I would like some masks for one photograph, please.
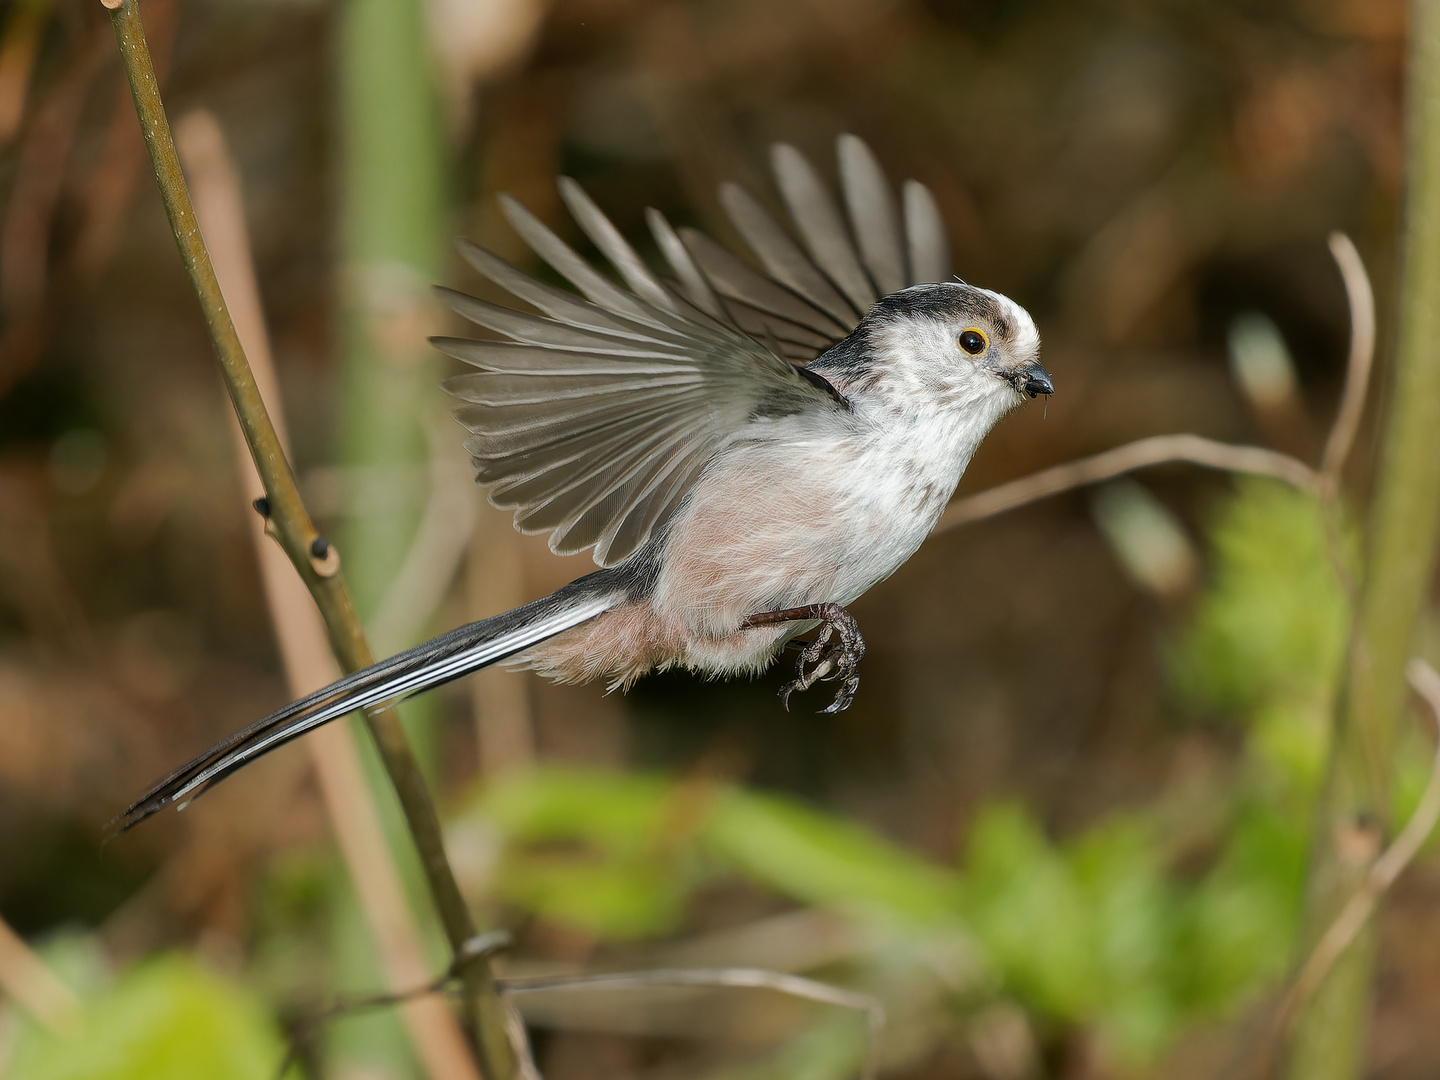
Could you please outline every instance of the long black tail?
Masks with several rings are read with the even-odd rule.
[[[628,595],[610,572],[602,571],[571,583],[548,597],[503,614],[461,627],[347,676],[254,722],[155,783],[149,790],[109,823],[112,834],[125,831],[172,803],[184,804],[258,757],[330,721],[355,710],[394,703],[503,660],[535,644],[586,621],[623,602]]]

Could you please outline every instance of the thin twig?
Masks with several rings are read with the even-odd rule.
[[[1358,610],[1360,588],[1345,560],[1340,536],[1342,507],[1339,498],[1341,478],[1363,413],[1372,372],[1375,338],[1375,316],[1373,292],[1368,274],[1352,241],[1344,233],[1336,232],[1330,235],[1330,249],[1341,275],[1346,292],[1351,324],[1351,336],[1346,375],[1339,404],[1323,451],[1319,485],[1322,529],[1326,556],[1350,603],[1352,612]]]
[[[609,991],[661,986],[680,987],[767,989],[794,997],[863,1012],[867,1018],[867,1052],[858,1080],[874,1080],[878,1074],[886,1021],[885,1007],[877,998],[783,972],[752,968],[735,967],[708,969],[657,969],[633,972],[504,978],[497,979],[497,987],[506,999],[508,1040],[518,1063],[518,1080],[540,1080],[522,1017],[511,1001],[512,996],[549,991]],[[402,992],[338,998],[328,1006],[306,1017],[300,1026],[302,1035],[312,1033],[329,1021],[364,1010],[394,1006],[452,988],[456,982],[456,964],[435,980]],[[486,955],[509,945],[509,936],[501,932],[474,937],[465,952]],[[294,1039],[282,1066],[281,1075],[294,1060],[299,1040]]]
[[[364,776],[354,731],[347,725],[328,725],[306,738],[330,821],[391,987],[406,987],[421,981],[430,970],[422,939],[382,829],[374,797]],[[279,389],[246,230],[240,185],[215,116],[199,109],[180,118],[176,125],[177,146],[192,185],[197,215],[207,237],[212,260],[257,381],[283,445],[288,446]],[[251,514],[251,532],[267,600],[292,695],[299,698],[332,682],[339,676],[320,615],[282,552],[266,538],[263,520]],[[432,1080],[479,1080],[479,1075],[454,1012],[442,998],[395,999],[415,1052]],[[247,502],[265,494],[237,424],[233,425],[237,455]]]
[[[75,277],[85,284],[96,281],[122,240],[127,211],[143,173],[145,146],[122,96],[116,95],[103,145],[79,191],[81,229],[75,237],[69,253]],[[180,15],[178,0],[149,0],[148,42],[158,77],[163,80],[168,72]]]
[[[1403,710],[1411,642],[1425,609],[1440,536],[1440,351],[1440,308],[1434,301],[1440,282],[1440,172],[1440,0],[1412,2],[1406,76],[1406,137],[1404,226],[1394,349],[1373,493],[1368,505],[1363,583],[1326,773],[1326,785],[1317,807],[1315,835],[1334,839],[1318,846],[1307,876],[1306,923],[1301,932],[1307,944],[1328,936],[1334,912],[1348,906],[1355,892],[1370,883],[1370,873],[1341,839],[1368,816],[1384,822],[1395,768],[1395,730]],[[1293,1023],[1286,1064],[1289,1077],[1355,1076],[1365,1046],[1376,957],[1373,926],[1365,926],[1358,941],[1331,967]]]
[[[1297,458],[1259,447],[1233,445],[1191,434],[1169,434],[1141,439],[1088,457],[1040,471],[952,502],[935,528],[936,533],[987,518],[1055,494],[1113,478],[1138,469],[1170,463],[1186,462],[1209,468],[1273,477],[1306,491],[1317,492],[1319,479],[1317,472]]]
[[[1419,850],[1440,818],[1440,738],[1437,746],[1428,783],[1413,814],[1387,850],[1374,861],[1360,889],[1354,893],[1314,947],[1286,995],[1278,1012],[1277,1028],[1282,1035],[1307,1003],[1340,956],[1348,949],[1373,913],[1380,899]],[[1412,657],[1405,672],[1411,687],[1429,706],[1440,734],[1440,673],[1422,659]]]
[[[1338,490],[1341,474],[1355,439],[1366,402],[1373,360],[1376,331],[1374,296],[1369,278],[1355,245],[1345,233],[1335,232],[1329,236],[1329,246],[1343,279],[1350,313],[1351,335],[1346,377],[1339,405],[1322,454],[1320,473],[1321,494],[1329,496]]]
[[[80,999],[13,930],[4,920],[0,917],[0,988],[41,1025],[52,1030],[62,1029],[78,1017],[81,1007]]]
[[[300,1056],[302,1046],[310,1040],[327,1024],[333,1020],[363,1012],[412,1004],[438,994],[444,994],[456,981],[454,973],[447,971],[430,982],[410,989],[370,995],[339,996],[322,1009],[302,1015],[291,1027],[288,1045],[275,1074],[277,1080],[283,1080]]]
[[[407,989],[377,994],[338,996],[323,1008],[303,1014],[293,1028],[293,1034],[278,1073],[282,1078],[296,1058],[302,1042],[332,1020],[364,1011],[406,1005],[431,996],[463,988],[462,969],[467,962],[488,957],[512,945],[511,935],[503,930],[476,935],[464,944],[448,969],[431,980]],[[514,1013],[507,1003],[507,1013]],[[521,1080],[529,1080],[522,1074]]]
[[[108,7],[141,126],[173,234],[217,351],[226,386],[266,493],[274,534],[320,608],[333,648],[343,667],[352,671],[369,665],[373,658],[339,572],[339,557],[332,545],[319,536],[302,501],[283,448],[263,402],[227,308],[198,227],[162,103],[136,0],[102,0]],[[474,924],[445,853],[442,830],[424,778],[396,715],[389,709],[364,714],[400,802],[453,955],[458,958],[474,933]],[[506,1032],[505,1010],[484,957],[474,956],[463,965],[463,1001],[487,1080],[509,1080],[516,1071]]]
[[[714,969],[667,969],[607,974],[527,977],[497,980],[500,989],[507,995],[559,990],[618,990],[660,986],[716,987],[768,989],[794,997],[856,1010],[866,1014],[868,1039],[867,1052],[859,1080],[873,1080],[877,1076],[886,1020],[884,1005],[873,996],[839,988],[791,974],[752,968],[718,968]]]
[[[536,1064],[524,1020],[519,1010],[507,996],[507,1031],[512,1049],[519,1063],[519,1080],[543,1080]]]

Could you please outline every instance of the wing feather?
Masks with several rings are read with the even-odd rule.
[[[694,483],[709,460],[700,447],[676,447],[658,461],[647,484],[638,488],[630,503],[619,512],[607,533],[602,536],[596,548],[602,557],[615,561],[621,560],[639,548],[660,522],[666,519]]]
[[[907,180],[902,188],[905,233],[909,254],[910,284],[948,281],[952,274],[950,251],[944,223],[933,195],[925,185],[913,180]]]
[[[762,275],[702,233],[685,227],[679,233],[687,249],[720,295],[742,302],[819,332],[831,340],[839,340],[847,332],[843,326],[775,281]]]
[[[903,289],[909,280],[905,265],[901,230],[893,194],[880,166],[867,144],[854,135],[846,134],[839,137],[837,147],[842,188],[863,261],[881,296]]]
[[[657,329],[650,337],[601,331],[585,326],[577,326],[555,319],[543,318],[497,305],[442,287],[434,289],[442,301],[467,320],[521,342],[561,350],[609,352],[619,356],[652,357],[673,355],[676,346],[684,346],[681,339],[664,340]]]
[[[656,307],[675,311],[674,298],[651,273],[621,234],[576,181],[569,177],[560,177],[557,183],[561,197],[582,230],[611,263],[634,293]]]
[[[814,261],[845,294],[856,310],[863,313],[878,300],[874,287],[865,272],[838,210],[824,184],[806,158],[794,146],[778,144],[772,149],[772,164],[778,185],[787,208]]]
[[[514,507],[535,507],[569,492],[579,484],[586,483],[591,495],[598,497],[605,492],[595,490],[595,485],[589,481],[614,469],[623,467],[633,454],[644,455],[646,447],[672,437],[676,431],[683,430],[683,420],[675,420],[673,416],[638,441],[632,432],[611,432],[600,448],[602,452],[578,456],[571,461],[561,461],[539,474],[522,479],[514,479],[495,486],[493,492],[497,500]]]
[[[503,193],[500,197],[503,212],[507,220],[537,255],[573,284],[591,301],[611,311],[627,315],[641,322],[651,322],[637,298],[627,294],[607,280],[517,201]]]
[[[817,308],[829,315],[848,332],[860,321],[858,314],[806,257],[752,195],[736,184],[724,184],[720,190],[720,200],[731,222],[759,258],[768,273]]]
[[[605,332],[634,336],[652,328],[639,326],[571,293],[531,278],[493,254],[463,238],[456,245],[459,252],[472,267],[511,294],[531,305],[547,316],[573,325],[587,327]]]
[[[767,312],[736,301],[726,300],[726,307],[738,325],[748,334],[758,340],[768,341],[772,339],[787,347],[787,356],[792,345],[817,353],[833,344],[835,339]]]
[[[514,342],[444,337],[434,337],[430,342],[447,355],[485,371],[501,373],[545,375],[562,375],[567,373],[628,375],[633,374],[664,374],[692,369],[692,365],[682,360],[627,357],[622,355],[571,351],[558,352],[535,345]]]
[[[597,544],[616,520],[625,520],[621,512],[630,502],[632,497],[643,489],[646,480],[652,473],[657,459],[682,447],[684,443],[673,429],[669,434],[658,434],[628,453],[622,469],[601,490],[599,485],[587,485],[587,497],[575,507],[565,521],[556,530],[557,542],[562,550],[578,551]]]
[[[546,474],[583,458],[602,458],[632,440],[635,423],[661,420],[654,414],[663,404],[650,410],[628,414],[623,422],[605,422],[580,433],[557,438],[552,436],[522,444],[503,446],[490,442],[479,444],[473,457],[478,482],[496,484],[496,490],[512,491],[514,486]]]
[[[682,287],[692,304],[723,324],[734,326],[720,300],[667,220],[657,209],[649,208],[646,217],[654,239],[679,279]]]
[[[462,424],[475,435],[497,441],[498,447],[508,451],[511,446],[542,444],[541,429],[553,432],[568,426],[580,432],[587,432],[652,403],[675,403],[677,396],[672,390],[662,389],[641,394],[596,395],[583,399],[537,405],[525,404],[512,406],[464,405],[454,412]]]
[[[656,447],[663,444],[683,423],[673,418],[667,425],[635,441],[633,445],[607,461],[590,463],[588,467],[539,502],[528,507],[516,515],[516,524],[526,531],[555,531],[552,541],[556,553],[573,553],[594,543],[598,535],[590,537],[588,542],[569,548],[564,544],[565,532],[595,503],[611,495],[615,489],[650,457]]]
[[[550,548],[565,555],[593,547],[596,563],[612,567],[637,552],[683,503],[711,461],[763,414],[846,409],[844,400],[794,369],[845,336],[880,295],[948,273],[948,247],[933,197],[914,181],[903,188],[903,216],[874,156],[855,136],[843,136],[838,144],[844,216],[821,178],[793,147],[777,146],[772,155],[777,184],[798,241],[750,195],[731,185],[721,190],[721,203],[763,270],[758,270],[693,229],[675,230],[657,210],[646,211],[647,225],[670,270],[659,277],[577,183],[562,177],[559,193],[580,229],[612,266],[621,285],[593,266],[512,198],[500,197],[505,216],[538,257],[574,286],[579,295],[538,280],[479,247],[462,240],[458,250],[472,267],[535,312],[515,310],[442,288],[437,295],[461,316],[507,340],[435,337],[436,348],[473,368],[444,382],[445,390],[461,401],[454,414],[469,433],[465,446],[493,504],[513,511],[517,528],[550,533]]]
[[[668,374],[627,377],[581,373],[570,375],[542,375],[478,372],[465,376],[466,382],[459,396],[475,404],[496,407],[535,405],[608,395],[636,395],[663,388],[703,388],[705,384],[698,372],[693,371]]]

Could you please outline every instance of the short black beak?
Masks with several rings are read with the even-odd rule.
[[[1012,384],[1033,399],[1042,394],[1049,396],[1055,392],[1050,375],[1036,361],[1030,361],[1018,367],[1012,376]]]

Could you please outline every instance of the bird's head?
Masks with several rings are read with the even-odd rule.
[[[913,386],[921,386],[946,398],[966,400],[999,399],[1007,405],[1055,392],[1051,377],[1038,362],[1039,334],[1031,317],[1020,305],[997,293],[956,282],[914,285],[881,299],[867,314],[859,329],[890,374]]]

